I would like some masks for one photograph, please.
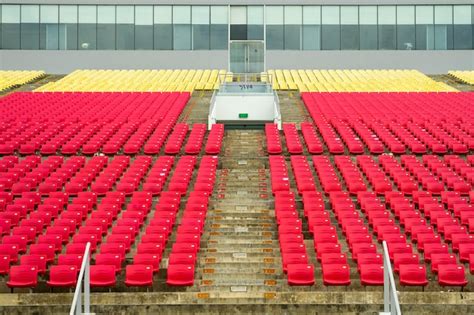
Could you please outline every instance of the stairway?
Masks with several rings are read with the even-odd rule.
[[[265,168],[266,159],[263,155],[262,146],[264,139],[263,132],[254,130],[243,132],[232,130],[226,132],[224,143],[224,155],[221,159],[222,166],[218,177],[216,198],[208,214],[208,225],[204,234],[204,238],[207,242],[207,247],[201,251],[201,291],[242,292],[262,292],[274,290],[278,279],[282,279],[282,270],[275,222],[271,203],[267,197],[270,190],[269,179],[269,171]]]

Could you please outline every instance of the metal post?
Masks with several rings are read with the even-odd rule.
[[[82,312],[82,282],[84,278],[84,292],[85,312],[90,314],[90,261],[90,248],[91,244],[87,243],[81,266],[71,307],[69,315],[77,314],[76,315],[84,314]]]
[[[385,313],[389,313],[390,311],[390,286],[388,274],[387,262],[384,256],[384,265],[383,263],[384,269],[384,311]],[[384,241],[383,245],[384,249],[384,252],[386,252],[386,245]]]
[[[85,273],[84,284],[84,309],[86,314],[90,314],[90,261],[88,258],[86,261]]]

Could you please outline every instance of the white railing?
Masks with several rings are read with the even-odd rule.
[[[69,314],[71,315],[90,314],[90,248],[91,244],[87,243],[80,270],[77,282],[73,300]],[[84,279],[84,312],[82,312],[82,282]]]
[[[379,314],[383,315],[402,315],[401,311],[394,279],[387,245],[385,241],[383,241],[383,245],[384,277],[384,311]]]
[[[274,91],[274,123],[277,124],[278,131],[282,129],[282,123],[280,110],[279,101],[278,95],[276,91]]]

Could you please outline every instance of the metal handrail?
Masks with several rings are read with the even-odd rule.
[[[85,251],[82,262],[81,267],[78,278],[70,311],[69,315],[78,315],[82,314],[82,281],[84,278],[84,313],[89,315],[90,311],[90,250],[91,244],[88,242],[86,245]]]
[[[394,279],[387,245],[386,241],[383,241],[383,245],[384,277],[384,312],[381,314],[402,315],[400,308],[396,287]]]

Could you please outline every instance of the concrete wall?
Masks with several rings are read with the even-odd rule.
[[[54,74],[65,74],[77,69],[179,69],[186,68],[201,69],[210,68],[227,69],[227,51],[45,51],[13,50],[0,50],[0,69],[9,70],[42,70]],[[474,50],[467,51],[267,51],[267,69],[274,69],[345,69],[385,69],[389,68],[408,69],[417,69],[428,74],[441,74],[451,70],[465,70],[474,69]]]

